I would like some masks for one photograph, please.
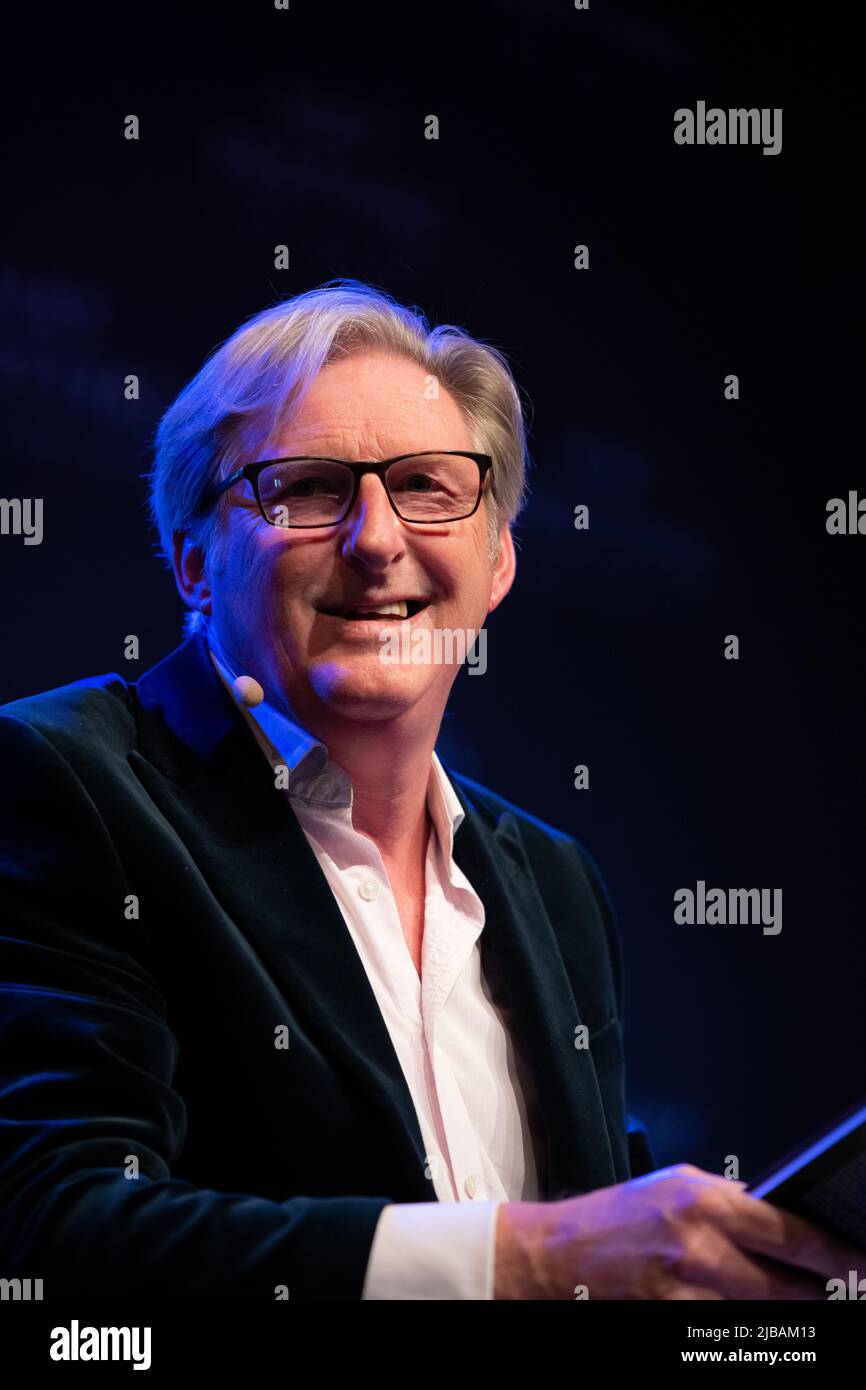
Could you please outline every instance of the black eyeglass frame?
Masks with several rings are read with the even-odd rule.
[[[281,529],[317,529],[341,524],[352,510],[358,495],[361,478],[370,472],[376,474],[381,480],[392,508],[400,520],[411,525],[439,525],[469,518],[478,510],[484,490],[484,481],[493,466],[493,458],[486,454],[460,450],[421,450],[376,462],[350,462],[346,460],[309,455],[280,457],[249,463],[236,470],[231,476],[211,488],[202,503],[200,511],[206,511],[232,486],[243,480],[250,480],[263,520]],[[354,473],[354,486],[348,503],[339,518],[332,522],[281,526],[267,516],[260,494],[258,479],[264,469],[274,464],[303,461],[337,463]],[[431,453],[439,455],[466,457],[475,461],[479,469],[479,488],[475,504],[469,512],[453,517],[421,520],[405,518],[401,514],[389,490],[385,475],[392,464]]]

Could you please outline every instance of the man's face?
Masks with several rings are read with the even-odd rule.
[[[500,533],[500,557],[494,566],[487,546],[487,503],[484,499],[473,516],[456,522],[421,525],[403,522],[393,511],[380,478],[365,475],[352,510],[342,523],[317,529],[280,528],[266,523],[247,482],[230,489],[220,569],[214,574],[205,566],[211,601],[211,622],[239,671],[256,676],[270,699],[286,704],[297,719],[312,727],[325,716],[365,720],[391,719],[414,709],[421,718],[439,719],[459,666],[429,663],[383,663],[382,631],[398,636],[406,621],[385,618],[361,622],[329,614],[326,609],[367,607],[381,600],[420,599],[426,604],[409,622],[410,633],[418,629],[434,629],[477,630],[509,590],[514,576],[514,548],[507,526]],[[425,399],[425,371],[407,359],[377,351],[364,351],[326,366],[312,385],[296,418],[267,456],[316,455],[353,461],[378,460],[420,450],[473,450],[466,421],[452,396],[442,389],[437,399]]]

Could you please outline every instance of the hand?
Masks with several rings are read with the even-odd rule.
[[[688,1164],[679,1164],[624,1183],[555,1202],[502,1204],[497,1214],[494,1290],[495,1299],[574,1299],[576,1286],[586,1285],[590,1299],[670,1300],[675,1299],[827,1299],[826,1280],[859,1268],[866,1274],[866,1252],[821,1227],[745,1193],[743,1182],[723,1178]]]

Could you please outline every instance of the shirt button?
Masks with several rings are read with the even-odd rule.
[[[464,1189],[467,1196],[471,1199],[476,1196],[478,1189],[477,1181],[473,1174],[469,1174],[464,1181]]]
[[[377,882],[373,879],[367,879],[360,883],[358,887],[358,892],[361,898],[367,901],[371,901],[377,897],[379,889]]]

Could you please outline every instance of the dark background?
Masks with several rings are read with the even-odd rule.
[[[0,700],[112,670],[131,680],[180,641],[181,602],[156,556],[143,505],[151,434],[161,413],[215,345],[266,304],[343,274],[369,281],[502,347],[531,406],[532,494],[519,526],[518,582],[489,625],[487,678],[459,678],[439,747],[460,769],[587,844],[613,893],[625,945],[629,1106],[648,1123],[659,1164],[687,1160],[716,1171],[735,1153],[746,1178],[866,1090],[864,1063],[862,574],[866,537],[826,535],[826,500],[865,486],[862,443],[861,224],[853,210],[863,168],[859,42],[839,7],[746,3],[677,6],[593,1],[585,14],[564,0],[387,6],[246,2],[222,6],[119,6],[82,15],[49,5],[11,21],[4,115],[7,255],[0,280],[4,425],[2,495],[45,498],[44,544],[1,536]],[[714,106],[783,107],[783,152],[765,157],[759,147],[676,147],[672,113],[701,99]],[[783,932],[770,938],[757,926],[678,926],[673,921],[673,892],[703,878],[709,886],[783,888]],[[142,639],[137,670],[122,655],[128,633]],[[589,243],[590,271],[573,270],[573,246]],[[573,790],[574,764],[590,765],[590,791]],[[125,374],[140,376],[141,401],[123,400]],[[738,373],[742,399],[724,401],[723,377]],[[725,634],[740,636],[740,661],[722,659]],[[274,271],[275,244],[289,244],[291,270]],[[590,506],[590,531],[573,530],[576,504]],[[123,139],[123,118],[140,116],[141,140]],[[439,142],[423,139],[427,114],[440,116]]]

